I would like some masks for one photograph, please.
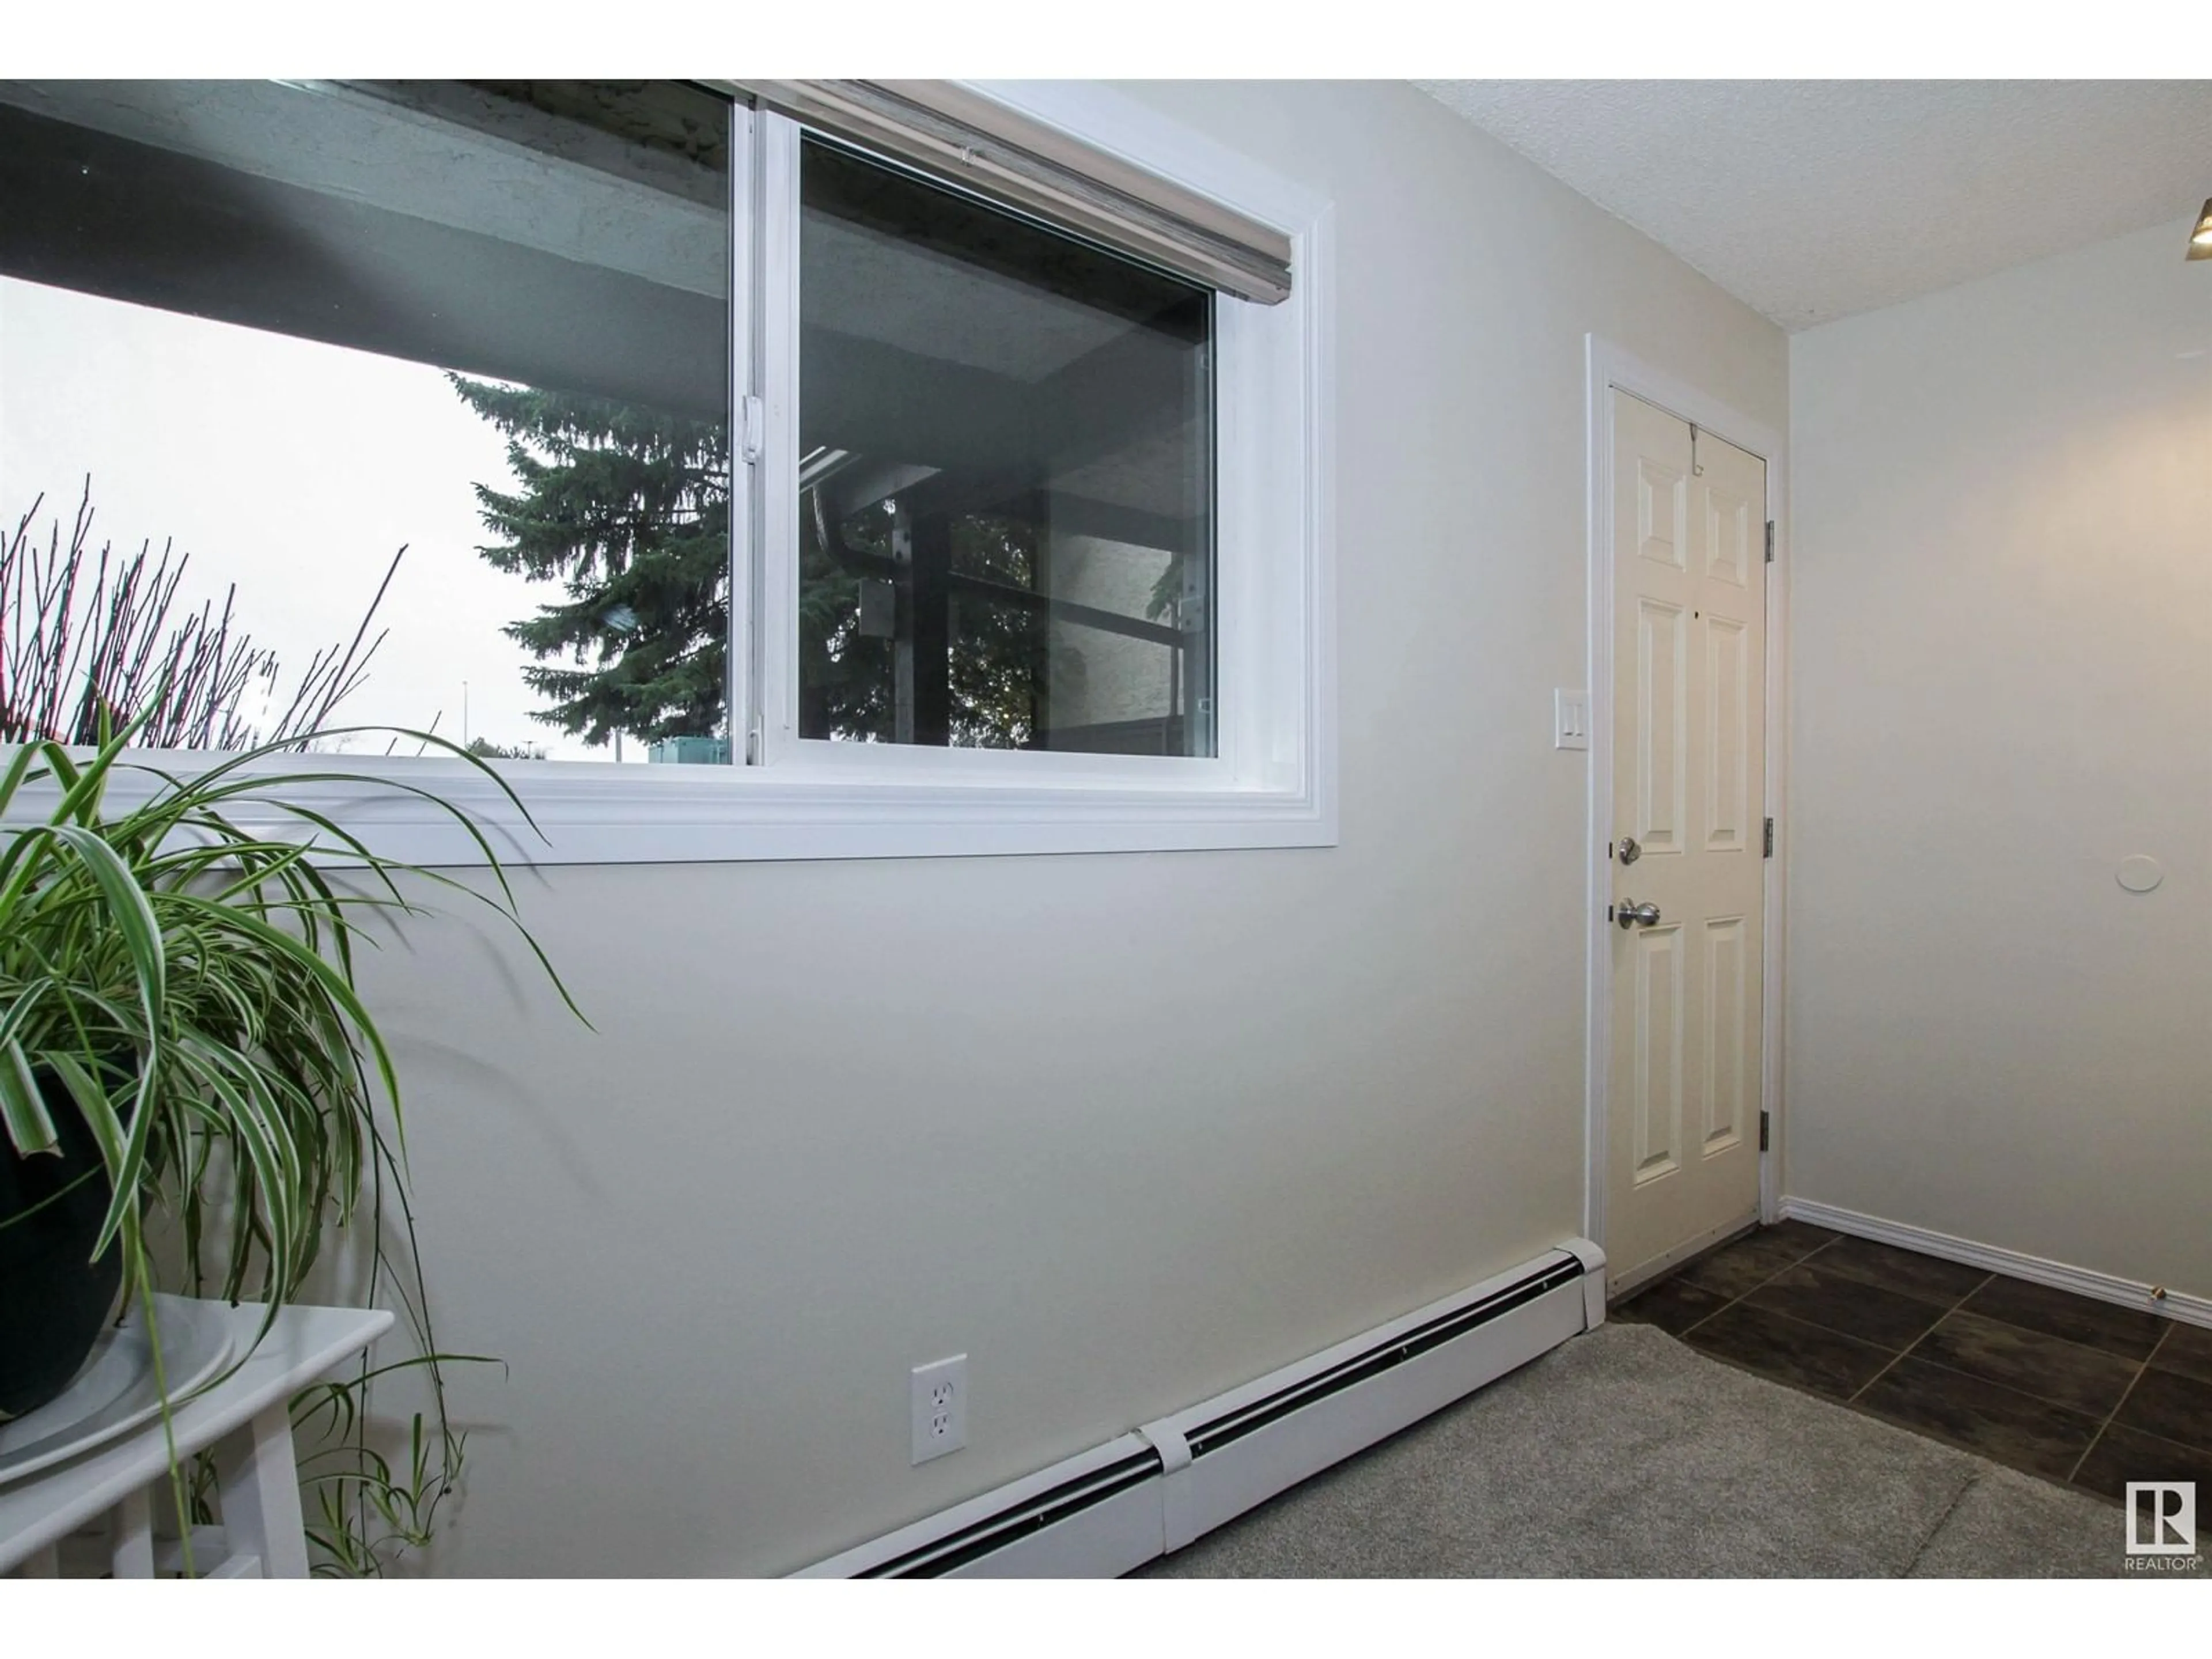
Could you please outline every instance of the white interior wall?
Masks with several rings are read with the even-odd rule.
[[[1787,1067],[1789,1193],[1973,1240],[2201,1295],[2212,1294],[2212,1088],[2204,1067],[2212,1002],[2212,265],[2184,263],[2186,222],[2118,239],[1792,337],[1793,708]],[[2119,860],[2140,852],[2163,862],[2164,885],[2138,896],[2117,884]]]
[[[472,924],[442,921],[368,969],[412,1089],[411,1144],[444,1343],[505,1358],[511,1372],[463,1376],[455,1395],[474,1431],[468,1491],[436,1562],[453,1574],[726,1574],[785,1571],[1265,1371],[1524,1259],[1578,1230],[1581,1204],[1585,756],[1551,749],[1552,690],[1585,677],[1583,333],[1591,330],[1776,427],[1787,415],[1787,346],[1780,332],[1668,254],[1407,86],[1194,82],[1131,87],[1130,94],[1334,198],[1339,214],[1336,460],[1343,844],[1296,851],[553,870],[524,888],[526,913],[598,1026],[574,1028]],[[907,1369],[961,1351],[970,1356],[969,1447],[917,1470],[908,1467]]]

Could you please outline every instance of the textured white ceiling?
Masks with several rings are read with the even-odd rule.
[[[2063,250],[2194,215],[2212,189],[2212,82],[1424,82],[1414,84],[1662,245],[1786,329],[1797,330],[1912,297]]]

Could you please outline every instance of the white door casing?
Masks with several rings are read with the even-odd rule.
[[[1609,903],[1658,906],[1657,923],[1606,929],[1609,975],[1604,1221],[1609,1274],[1622,1285],[1758,1215],[1765,925],[1765,466],[1764,460],[1628,393],[1613,388],[1612,793]]]

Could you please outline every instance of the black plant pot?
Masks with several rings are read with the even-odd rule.
[[[112,1194],[94,1138],[64,1091],[51,1085],[43,1091],[58,1132],[61,1152],[21,1158],[0,1133],[0,1419],[19,1417],[62,1394],[78,1373],[114,1309],[121,1279],[122,1250],[113,1243],[97,1263],[89,1260]]]

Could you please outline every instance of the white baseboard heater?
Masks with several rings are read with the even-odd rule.
[[[1605,1303],[1604,1256],[1595,1245],[1580,1239],[1362,1335],[1060,1463],[800,1571],[797,1577],[1089,1577],[1116,1576],[1179,1547],[1323,1469],[1392,1435],[1602,1322]]]

